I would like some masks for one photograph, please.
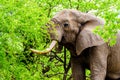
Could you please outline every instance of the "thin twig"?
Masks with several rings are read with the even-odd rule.
[[[67,75],[66,68],[66,48],[64,46],[64,73],[63,80],[66,80]]]
[[[52,53],[54,53],[55,58],[59,61],[63,63],[65,62],[60,58],[60,57],[55,54],[57,53],[52,51]]]

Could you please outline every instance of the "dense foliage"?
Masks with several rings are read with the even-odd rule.
[[[77,9],[83,12],[88,12],[90,11],[95,14],[105,19],[106,23],[104,29],[100,28],[99,26],[95,32],[96,32],[102,36],[105,40],[106,42],[108,39],[112,39],[111,43],[109,44],[113,45],[115,42],[115,34],[120,28],[120,5],[119,7],[120,1],[118,0],[1,0],[0,3],[0,80],[59,80],[63,79],[64,71],[63,65],[64,63],[64,56],[65,51],[61,52],[61,54],[54,54],[57,52],[51,52],[50,54],[44,55],[40,55],[34,54],[29,50],[30,48],[43,49],[48,46],[48,45],[50,41],[48,33],[47,35],[46,27],[44,26],[55,13],[60,10],[69,8],[76,9]],[[69,53],[67,50],[67,60],[66,62],[68,65],[70,56],[69,57]],[[68,74],[67,79],[71,79],[71,71],[69,70]],[[89,78],[89,71],[87,70],[86,74],[87,74]]]

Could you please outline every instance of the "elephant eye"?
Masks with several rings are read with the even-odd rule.
[[[68,27],[70,25],[68,23],[64,23],[63,25],[64,27]]]

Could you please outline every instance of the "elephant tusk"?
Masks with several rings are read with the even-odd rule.
[[[55,46],[57,43],[57,41],[55,40],[53,40],[50,45],[49,48],[45,49],[47,50],[41,51],[33,49],[29,49],[34,53],[41,54],[45,54],[50,52]]]

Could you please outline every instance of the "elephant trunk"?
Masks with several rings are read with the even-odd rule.
[[[46,49],[42,51],[37,50],[33,49],[29,49],[34,53],[41,54],[45,54],[51,52],[49,51],[53,51],[52,50],[55,46],[57,43],[57,41],[55,40],[53,40],[50,45],[49,48]]]

